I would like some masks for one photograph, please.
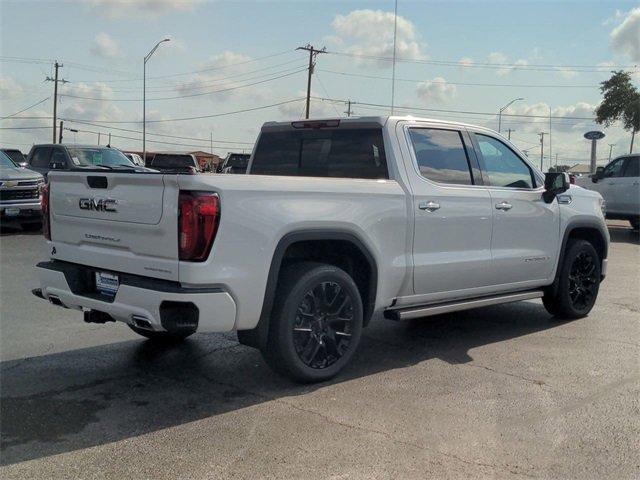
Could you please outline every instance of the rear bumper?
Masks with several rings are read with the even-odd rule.
[[[169,331],[176,317],[176,310],[184,304],[185,316],[192,318],[194,310],[197,314],[197,331],[212,332],[221,332],[233,330],[235,324],[236,310],[235,302],[229,293],[219,288],[193,289],[181,287],[177,282],[160,281],[152,278],[122,274],[121,283],[114,297],[108,297],[90,291],[91,276],[95,270],[91,268],[66,262],[53,261],[38,263],[37,269],[41,287],[40,295],[45,299],[57,305],[76,310],[93,310],[107,314],[115,320],[130,324],[136,324],[142,319],[147,321],[150,329],[157,331]]]

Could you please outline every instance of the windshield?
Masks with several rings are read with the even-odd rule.
[[[74,166],[117,166],[121,165],[128,166],[133,166],[135,165],[123,154],[119,150],[104,148],[82,147],[67,147],[69,154],[70,155]]]
[[[9,167],[14,168],[17,166],[16,165],[4,152],[0,152],[0,166],[3,167]]]

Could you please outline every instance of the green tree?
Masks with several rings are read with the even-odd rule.
[[[595,111],[597,123],[603,124],[607,127],[617,121],[621,121],[625,130],[632,132],[630,148],[632,154],[635,134],[640,130],[640,93],[633,83],[629,72],[619,71],[614,71],[610,79],[602,82],[600,88],[603,95],[603,100]]]

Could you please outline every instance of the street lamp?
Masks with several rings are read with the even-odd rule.
[[[510,105],[517,101],[521,101],[525,99],[520,97],[512,100],[499,110],[499,127],[498,131],[500,134],[501,130],[501,120],[502,112],[507,109]]]
[[[143,160],[146,165],[146,64],[153,54],[157,49],[161,43],[170,41],[169,37],[158,42],[144,58],[143,67]]]

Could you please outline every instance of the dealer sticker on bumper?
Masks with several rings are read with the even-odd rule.
[[[119,280],[118,276],[110,273],[104,272],[95,272],[96,288],[97,291],[102,294],[113,296],[116,294],[119,286]]]

